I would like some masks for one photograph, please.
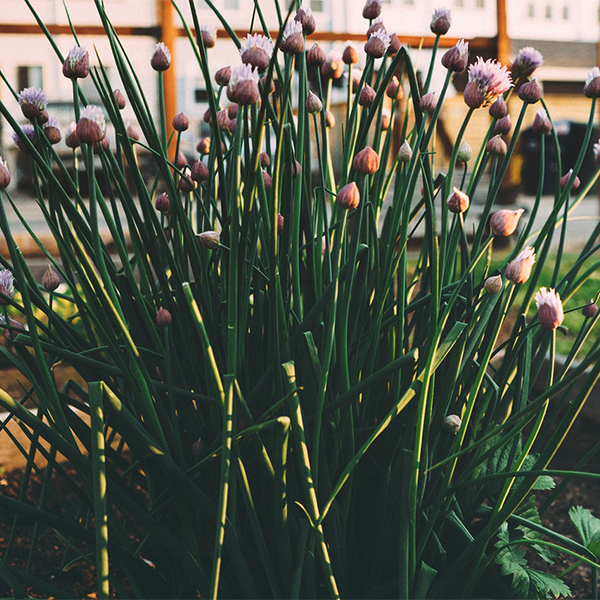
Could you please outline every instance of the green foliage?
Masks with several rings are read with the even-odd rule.
[[[15,533],[24,519],[54,530],[66,549],[64,564],[82,560],[97,569],[97,596],[174,597],[489,597],[505,574],[516,596],[552,597],[569,592],[556,577],[528,568],[525,547],[551,562],[560,553],[595,566],[587,548],[542,526],[533,491],[554,488],[550,462],[600,377],[600,342],[595,329],[599,317],[571,320],[578,290],[593,283],[598,230],[564,266],[561,238],[556,256],[549,255],[562,218],[590,189],[557,191],[549,221],[534,235],[527,216],[510,252],[498,255],[488,226],[529,105],[522,105],[504,158],[485,151],[495,125],[492,120],[477,158],[457,167],[456,157],[475,109],[467,110],[447,165],[440,170],[432,160],[437,120],[454,73],[448,72],[432,115],[419,109],[421,89],[406,47],[377,61],[367,56],[358,87],[370,85],[376,93],[372,106],[361,106],[351,86],[352,68],[345,66],[343,123],[331,130],[324,113],[310,114],[305,104],[309,88],[332,110],[337,86],[307,63],[306,51],[293,56],[280,51],[281,33],[259,86],[260,101],[239,105],[235,127],[223,127],[227,91],[211,79],[220,57],[205,47],[193,2],[189,24],[179,12],[197,60],[196,68],[207,89],[211,145],[195,165],[204,174],[190,185],[191,167],[173,163],[183,143],[178,131],[168,137],[164,106],[164,72],[158,73],[158,99],[148,98],[101,1],[95,1],[111,51],[90,73],[115,136],[107,148],[87,143],[61,156],[35,122],[32,142],[20,120],[0,101],[0,112],[31,163],[37,202],[58,245],[55,258],[37,241],[60,275],[64,287],[50,292],[37,281],[12,237],[4,206],[15,201],[4,189],[0,223],[11,253],[0,264],[14,272],[18,294],[3,306],[4,328],[13,346],[1,352],[32,384],[18,399],[0,390],[0,404],[31,441],[20,498],[0,497],[0,508],[15,514]],[[545,329],[532,305],[539,287],[556,287],[566,304],[565,325],[574,330],[563,366],[555,369],[556,331]],[[35,579],[36,537],[25,570],[14,564],[12,538],[0,564],[0,576],[19,594],[29,584],[40,594],[69,595]],[[451,213],[446,203],[454,187],[486,198],[474,236],[467,235],[462,214]],[[105,67],[113,63],[143,140],[130,136]],[[516,285],[506,274],[506,265],[532,243],[538,258],[527,281]],[[73,84],[73,117],[92,116],[77,80]],[[57,363],[69,363],[78,375],[59,389],[53,375]],[[588,134],[573,171],[580,170],[596,113],[596,100],[591,100]],[[413,154],[398,158],[392,150],[396,136],[410,144]],[[394,75],[400,75],[405,97],[385,95]],[[497,269],[503,284],[493,291],[485,280]],[[66,485],[77,499],[73,507],[54,485]],[[31,499],[33,476],[42,482],[43,496]],[[256,3],[256,26],[264,24],[263,5]],[[383,111],[390,109],[390,129],[381,127]],[[363,165],[354,162],[366,146],[370,147]],[[57,460],[58,453],[69,460],[71,472]],[[60,61],[64,59],[46,30]]]

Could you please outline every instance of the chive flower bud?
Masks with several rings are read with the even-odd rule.
[[[542,89],[534,78],[532,80],[520,86],[518,93],[519,98],[526,104],[534,104],[538,102],[541,98],[542,94]]]
[[[344,63],[348,65],[352,65],[356,64],[359,60],[359,55],[357,50],[355,46],[351,42],[347,42],[347,44],[342,54],[342,59]]]
[[[60,280],[58,275],[53,269],[50,263],[42,276],[42,284],[45,289],[49,292],[54,292],[58,288],[60,284]]]
[[[383,30],[379,30],[372,33],[369,38],[364,47],[365,53],[375,58],[380,58],[384,56],[390,43],[390,36]]]
[[[210,137],[206,137],[201,139],[198,143],[196,147],[196,149],[199,153],[203,155],[207,155],[210,153],[211,143],[211,139]]]
[[[500,237],[506,237],[512,235],[517,228],[521,216],[524,212],[524,209],[512,210],[505,209],[495,212],[490,219],[490,225],[493,235]]]
[[[516,57],[512,64],[511,69],[514,79],[529,77],[533,72],[543,64],[543,55],[532,47],[528,46],[523,48],[518,52]]]
[[[390,36],[390,42],[386,54],[389,56],[395,56],[400,49],[401,48],[401,44],[399,39],[395,33],[391,33]]]
[[[277,213],[277,231],[278,235],[281,235],[283,231],[285,219],[281,213]]]
[[[63,64],[62,72],[65,77],[74,80],[80,78],[86,78],[89,74],[90,67],[89,64],[89,53],[84,47],[74,46],[69,52]]]
[[[62,139],[62,135],[59,126],[59,120],[54,117],[50,117],[47,122],[43,126],[43,131],[50,144],[54,145],[59,143]]]
[[[507,151],[507,146],[503,139],[502,139],[500,135],[495,135],[488,141],[486,145],[486,149],[491,155],[496,156],[504,156]]]
[[[598,67],[594,67],[587,75],[583,90],[586,97],[592,98],[596,98],[600,97],[600,70]]]
[[[213,250],[219,248],[220,243],[220,239],[219,234],[215,231],[206,231],[198,234],[199,241],[203,247]]]
[[[325,118],[326,126],[329,130],[330,129],[334,128],[336,123],[335,117],[332,111],[326,109],[325,114]]]
[[[462,141],[457,152],[457,161],[464,163],[468,163],[472,158],[472,154],[473,154],[471,146],[466,142]]]
[[[170,200],[167,194],[163,192],[156,197],[154,205],[156,210],[162,213],[167,213],[170,209]]]
[[[572,174],[574,169],[570,169],[566,174],[561,177],[559,181],[559,185],[561,189],[565,189]],[[576,191],[580,186],[580,179],[576,176],[572,184],[571,190]]]
[[[466,68],[468,63],[468,52],[469,44],[463,40],[460,40],[443,55],[441,61],[443,66],[449,71],[457,73],[463,72]]]
[[[305,107],[309,114],[316,114],[322,111],[323,107],[322,101],[312,92],[310,90],[306,100]]]
[[[324,52],[316,42],[309,50],[307,53],[306,58],[307,65],[312,66],[321,67],[326,61],[326,56]]]
[[[340,206],[346,209],[356,209],[360,203],[360,192],[356,182],[350,182],[341,188],[338,192],[336,200]]]
[[[209,172],[207,167],[202,160],[198,159],[194,163],[191,168],[190,175],[192,180],[198,183],[208,180],[209,176]]]
[[[508,280],[515,284],[520,284],[524,283],[529,279],[536,256],[534,248],[527,246],[529,247],[524,248],[515,259],[508,263],[505,270],[505,275]]]
[[[126,106],[126,100],[123,94],[119,89],[115,89],[113,92],[113,96],[116,104],[119,110],[123,110]]]
[[[434,10],[431,21],[430,25],[430,29],[434,34],[439,36],[444,35],[447,33],[451,25],[451,11],[446,8],[441,8]]]
[[[537,110],[532,126],[532,130],[536,133],[540,135],[544,135],[550,133],[552,130],[552,124],[550,120],[547,115],[546,111],[542,108]]]
[[[217,29],[215,25],[209,24],[200,24],[199,28],[203,44],[207,49],[215,47]]]
[[[398,157],[400,161],[406,163],[410,161],[412,157],[412,150],[407,140],[405,140],[400,147],[398,153]]]
[[[506,135],[511,132],[512,125],[510,115],[506,115],[505,117],[498,119],[494,127],[493,131],[494,135]]]
[[[500,292],[503,286],[503,281],[501,275],[494,275],[496,276],[491,276],[486,279],[484,283],[484,289],[489,295],[494,295]]]
[[[562,303],[559,294],[553,289],[547,289],[543,286],[535,296],[535,299],[538,310],[538,317],[541,325],[544,329],[551,330],[557,329],[562,323],[564,319],[564,313]]]
[[[508,108],[503,96],[499,96],[489,107],[489,113],[493,118],[500,119],[508,115]]]
[[[242,42],[239,50],[242,62],[246,65],[256,68],[258,72],[262,72],[266,70],[270,62],[273,51],[273,45],[272,40],[261,34],[249,34]],[[237,66],[232,73],[236,71]]]
[[[321,75],[327,79],[340,79],[344,72],[344,64],[340,54],[334,51],[330,51],[327,56],[326,59],[321,66]]]
[[[260,164],[262,168],[267,168],[271,165],[271,160],[269,156],[266,152],[261,152],[259,156],[259,158]]]
[[[595,317],[598,311],[598,307],[596,303],[591,299],[590,300],[582,309],[582,314],[587,318],[591,318]]]
[[[231,68],[228,66],[223,67],[216,72],[214,77],[216,82],[218,86],[224,87],[228,85],[231,75]]]
[[[372,87],[367,84],[362,89],[359,96],[358,102],[360,106],[368,107],[372,105],[376,97],[376,92]]]
[[[367,146],[355,155],[353,162],[353,169],[361,175],[366,175],[375,173],[379,168],[379,159],[378,155],[374,149],[368,146]]]
[[[167,70],[171,64],[171,55],[169,50],[163,42],[159,42],[156,46],[151,59],[151,66],[155,71],[160,72]]]
[[[184,112],[180,112],[173,118],[172,125],[174,130],[181,132],[186,131],[189,127],[189,119]]]
[[[403,95],[403,91],[398,78],[394,75],[391,79],[386,89],[386,95],[391,99],[400,99]]]
[[[302,24],[298,21],[294,20],[290,20],[286,25],[282,36],[281,47],[282,52],[293,55],[301,54],[304,50],[304,37]]]
[[[227,89],[227,96],[231,101],[241,105],[249,105],[257,102],[260,96],[258,85],[259,76],[258,70],[254,68],[249,63],[236,66],[233,70]]]
[[[382,4],[381,0],[366,0],[362,13],[363,18],[368,20],[372,20],[379,17],[382,8]]]
[[[419,107],[422,112],[426,114],[431,114],[435,111],[437,103],[437,99],[434,92],[430,92],[423,95],[420,99],[419,103]]]
[[[6,163],[7,162],[0,158],[0,189],[6,189],[11,181],[11,176]]]
[[[262,172],[263,184],[265,188],[266,191],[269,191],[272,187],[272,179],[270,175],[267,171],[263,170]]]
[[[14,275],[10,270],[6,269],[0,269],[0,305],[7,305],[10,303],[8,299],[14,299],[15,295],[14,280]]]
[[[172,317],[169,311],[163,307],[160,307],[156,315],[155,319],[156,323],[159,327],[164,329],[170,325],[172,321]]]
[[[17,96],[23,114],[27,119],[32,120],[39,119],[47,107],[48,101],[46,94],[40,88],[29,87],[22,90]]]
[[[379,31],[387,32],[385,26],[381,17],[376,17],[372,22],[366,32],[367,41],[374,32]]]
[[[316,22],[310,6],[301,6],[298,10],[294,18],[297,21],[301,23],[303,30],[304,34],[308,36],[315,32],[316,28]]]
[[[389,128],[391,122],[391,118],[389,112],[387,111],[383,111],[382,114],[380,123],[381,125],[381,130],[386,132]]]
[[[449,434],[456,435],[460,429],[462,422],[459,416],[455,414],[452,414],[445,417],[442,423],[442,428],[445,432]]]
[[[102,109],[97,106],[87,105],[81,112],[80,119],[77,124],[76,129],[77,136],[81,143],[94,144],[99,142],[105,138],[105,121]]]
[[[76,123],[72,122],[67,128],[65,139],[65,143],[68,148],[75,149],[79,147],[80,143],[76,133]]]
[[[457,188],[453,186],[453,190],[447,201],[448,210],[455,214],[459,214],[464,213],[468,209],[470,204],[470,200],[468,195]]]

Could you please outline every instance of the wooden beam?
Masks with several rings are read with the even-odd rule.
[[[178,32],[174,22],[173,8],[170,0],[159,0],[159,21],[161,28],[161,40],[168,48],[171,54],[171,64],[170,68],[163,72],[164,82],[164,93],[165,113],[167,125],[167,133],[168,137],[172,131],[172,122],[177,110],[177,99],[176,95],[177,87],[177,73],[176,44]]]
[[[158,39],[160,36],[161,28],[157,26],[153,27],[120,26],[115,26],[115,31],[120,36],[146,36]],[[37,24],[16,24],[0,23],[0,33],[5,35],[18,34],[41,35],[42,33]],[[99,25],[77,25],[76,29],[77,35],[92,35],[97,36],[106,34],[104,28]],[[45,26],[52,35],[72,35],[71,29],[69,25],[49,24]]]
[[[508,64],[510,60],[511,44],[508,34],[507,19],[507,13],[506,0],[497,0],[497,27],[498,31],[497,40],[497,58],[500,63],[504,65]]]

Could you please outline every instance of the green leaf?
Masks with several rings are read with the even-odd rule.
[[[600,557],[600,519],[592,515],[591,511],[580,506],[572,507],[569,511],[569,515],[581,538],[583,545],[591,551],[598,560]]]
[[[545,475],[541,475],[536,481],[533,487],[533,490],[549,490],[554,488],[555,484],[554,480],[551,476]],[[537,454],[532,454],[527,456],[522,466],[521,471],[525,472],[533,468],[538,456]]]

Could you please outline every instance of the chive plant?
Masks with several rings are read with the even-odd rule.
[[[175,3],[207,88],[210,136],[198,142],[199,155],[180,160],[180,135],[190,124],[183,114],[165,123],[163,72],[170,67],[169,49],[161,43],[148,61],[160,79],[158,109],[154,111],[100,0],[95,1],[123,88],[115,93],[101,57],[90,71],[88,54],[79,44],[64,58],[39,16],[33,12],[72,82],[75,128],[69,132],[69,156],[57,152],[42,90],[13,90],[27,123],[0,103],[0,112],[31,164],[37,201],[57,245],[53,256],[22,219],[52,266],[38,282],[11,235],[5,205],[20,209],[7,188],[11,174],[0,164],[0,222],[11,256],[0,258],[1,323],[8,341],[1,353],[30,383],[19,398],[0,391],[4,431],[12,418],[30,441],[20,497],[0,496],[0,506],[14,515],[13,535],[0,560],[0,575],[15,592],[66,597],[69,591],[36,575],[36,557],[44,552],[34,533],[26,566],[13,560],[14,537],[25,522],[53,529],[65,548],[63,567],[80,561],[96,571],[97,597],[429,597],[556,596],[570,592],[560,578],[528,567],[526,550],[551,562],[560,555],[599,568],[594,540],[577,542],[547,528],[535,502],[535,490],[553,488],[553,476],[599,477],[585,472],[554,472],[549,465],[600,376],[600,342],[594,331],[599,312],[593,300],[583,306],[585,319],[562,366],[556,361],[556,337],[582,305],[572,299],[596,266],[598,226],[566,273],[561,268],[567,219],[599,175],[576,190],[600,92],[600,70],[592,69],[583,93],[591,99],[588,132],[572,173],[558,185],[550,217],[538,232],[531,228],[541,200],[546,156],[540,155],[538,191],[532,213],[495,207],[525,116],[540,104],[533,130],[552,139],[560,165],[558,139],[533,74],[542,57],[532,48],[520,52],[510,73],[495,61],[477,58],[468,68],[464,119],[445,168],[434,166],[436,125],[453,77],[468,67],[468,44],[462,40],[439,58],[439,42],[450,26],[450,11],[437,9],[431,22],[436,42],[424,87],[420,87],[408,50],[385,31],[379,0],[368,0],[364,12],[369,28],[362,71],[356,47],[328,54],[306,40],[318,24],[308,8],[278,9],[280,33],[270,40],[260,4],[256,3],[255,33],[239,41],[223,14],[213,10],[241,53],[239,65],[222,65],[211,53],[215,31],[201,23],[192,2],[190,24]],[[491,122],[478,153],[466,143],[471,116],[490,107]],[[499,270],[491,268],[496,240],[510,236],[511,248]],[[89,106],[78,81],[91,76],[103,106]],[[78,377],[57,388],[53,368],[58,362],[71,365]],[[433,68],[439,60],[448,72],[440,92],[433,94]],[[542,270],[556,235],[559,251],[549,281]],[[120,113],[126,102],[132,107],[142,138],[126,125]],[[345,103],[334,126],[334,86],[342,82]],[[482,216],[472,233],[465,226],[465,217],[477,210]],[[519,114],[509,138],[505,120],[509,106]],[[141,152],[154,164],[150,178],[139,168]],[[42,480],[42,498],[30,496],[34,478]],[[106,120],[113,124],[115,139],[106,141]],[[72,490],[74,506],[59,491]]]

